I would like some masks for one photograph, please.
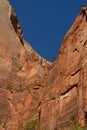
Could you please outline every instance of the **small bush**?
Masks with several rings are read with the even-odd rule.
[[[73,121],[75,120],[77,113],[77,111],[76,110],[72,112],[70,116],[70,120]]]
[[[72,130],[87,130],[87,127],[83,127],[78,124],[76,124],[74,125]]]
[[[18,130],[42,130],[40,126],[40,124],[38,120],[38,119],[32,117],[28,117],[25,123],[26,124],[20,124],[18,128]]]
[[[36,119],[28,119],[25,125],[25,129],[23,130],[39,130],[40,129],[39,126],[40,128],[39,121]]]

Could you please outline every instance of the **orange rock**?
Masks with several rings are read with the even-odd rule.
[[[28,43],[24,40],[21,27],[19,23],[15,12],[7,0],[1,0],[0,3],[0,130],[5,130],[6,128],[10,130],[16,130],[19,123],[25,122],[26,118],[33,115],[37,117],[40,122],[42,127],[48,130],[70,130],[70,125],[77,123],[79,123],[83,126],[87,125],[87,68],[87,28],[87,15],[86,6],[82,7],[82,11],[75,21],[71,28],[66,35],[61,46],[57,59],[52,63],[51,63],[40,57]]]
[[[0,130],[1,128],[3,129],[7,128],[10,130],[15,130],[18,123],[20,120],[21,122],[25,119],[26,119],[29,114],[33,114],[33,111],[37,112],[36,111],[36,110],[41,99],[38,96],[40,95],[38,91],[40,87],[40,84],[45,74],[45,70],[46,70],[48,65],[49,67],[51,63],[40,57],[28,43],[24,40],[21,27],[18,21],[18,19],[15,12],[7,0],[4,0],[0,1],[0,13],[1,11],[0,20],[0,123],[1,121]],[[37,102],[36,100],[37,97]]]
[[[70,129],[70,125],[74,124],[79,123],[83,126],[87,125],[87,104],[86,106],[87,100],[86,95],[87,95],[86,74],[87,76],[86,70],[87,62],[87,30],[86,32],[87,24],[87,19],[86,8],[82,9],[82,11],[78,17],[76,19],[70,30],[67,33],[65,37],[61,46],[57,60],[53,62],[52,68],[48,75],[49,78],[45,81],[45,85],[46,87],[43,91],[42,97],[44,96],[42,105],[41,106],[41,122],[45,128],[46,125],[48,129],[51,130],[57,129],[60,130]],[[51,119],[53,122],[50,123]],[[56,102],[57,100],[57,104]]]

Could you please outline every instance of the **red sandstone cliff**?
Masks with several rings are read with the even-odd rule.
[[[50,69],[50,63],[44,59],[39,56],[27,42],[23,39],[22,30],[19,23],[18,24],[18,19],[13,9],[7,0],[1,0],[0,3],[0,130],[2,129],[4,130],[7,128],[10,130],[15,130],[17,126],[17,124],[25,119],[26,119],[27,116],[35,113],[35,115],[39,113],[37,109],[39,106],[40,102],[41,102],[39,89],[40,89],[43,78],[48,72],[47,70]]]
[[[7,0],[1,0],[0,3],[0,130],[6,130],[7,128],[10,130],[16,130],[19,123],[25,122],[26,118],[33,115],[37,117],[40,122],[42,127],[48,130],[70,130],[70,125],[78,122],[83,126],[85,126],[87,121],[87,68],[86,70],[87,62],[87,29],[86,31],[87,25],[87,7],[83,5],[82,12],[78,16],[75,21],[71,28],[66,35],[61,46],[58,57],[52,64],[47,61],[39,56],[28,43],[24,40],[21,27],[19,23],[15,12]]]
[[[46,81],[45,82],[45,86],[48,88],[43,88],[43,92],[42,97],[44,97],[43,100],[43,102],[41,106],[41,121],[44,126],[48,125],[47,126],[47,128],[50,130],[58,129],[59,130],[65,130],[69,129],[71,130],[70,127],[71,124],[79,123],[83,126],[87,125],[86,122],[87,124],[87,7],[85,6],[83,6],[80,14],[76,19],[74,23],[70,29],[67,33],[65,37],[61,46],[57,60],[52,64],[52,68]]]

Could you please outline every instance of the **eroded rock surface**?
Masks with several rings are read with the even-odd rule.
[[[66,35],[61,46],[58,57],[52,64],[39,56],[29,44],[24,40],[22,30],[15,12],[7,0],[1,0],[0,3],[0,130],[5,130],[7,129],[12,130],[16,130],[19,124],[25,121],[27,117],[33,115],[37,117],[40,122],[42,127],[48,130],[68,130],[72,124],[79,123],[83,126],[87,125],[87,67],[87,6],[82,6],[82,12],[78,16],[75,21],[71,28]]]
[[[52,64],[52,68],[46,81],[45,82],[45,86],[48,88],[42,90],[43,92],[42,97],[44,97],[43,102],[41,108],[42,108],[41,117],[41,121],[44,126],[48,125],[47,126],[47,128],[50,130],[60,129],[62,130],[69,129],[71,130],[71,124],[79,123],[83,126],[87,125],[87,82],[87,73],[86,69],[87,65],[87,6],[83,6],[82,8],[82,12],[78,16],[75,21],[71,28],[67,33],[60,48],[58,57],[56,61]]]
[[[7,128],[10,130],[16,130],[17,127],[20,121],[21,122],[25,120],[28,115],[34,114],[34,113],[38,115],[38,108],[41,101],[40,96],[41,95],[39,91],[41,87],[42,82],[43,78],[48,72],[47,70],[50,68],[51,63],[40,57],[28,43],[24,40],[21,27],[18,21],[16,14],[11,6],[7,0],[1,0],[0,3],[0,130],[2,129],[6,130]]]

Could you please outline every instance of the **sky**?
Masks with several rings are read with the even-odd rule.
[[[50,61],[52,61],[57,57],[59,48],[60,48],[62,41],[66,33],[69,29],[70,27],[73,23],[76,17],[81,11],[82,5],[86,4],[86,0],[9,0],[16,12],[20,23],[22,27],[25,40],[29,42],[34,49],[44,58]]]

